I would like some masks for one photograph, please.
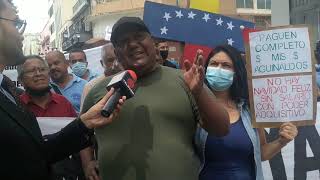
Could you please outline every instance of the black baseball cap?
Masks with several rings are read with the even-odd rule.
[[[117,42],[119,39],[119,37],[131,32],[141,31],[146,32],[150,34],[150,32],[149,30],[143,21],[143,20],[138,17],[122,17],[115,23],[112,29],[111,37],[110,39],[114,46],[116,46]]]

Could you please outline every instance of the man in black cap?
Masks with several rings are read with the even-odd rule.
[[[115,53],[119,61],[126,70],[130,69],[136,72],[138,79],[136,84],[137,88],[135,96],[126,102],[117,120],[107,127],[96,129],[96,135],[99,146],[98,152],[99,170],[102,179],[129,180],[193,180],[198,179],[199,161],[194,153],[193,139],[198,122],[213,135],[222,136],[228,134],[229,122],[228,114],[215,100],[212,94],[204,88],[203,83],[204,78],[203,57],[199,51],[198,55],[197,64],[185,63],[186,70],[185,74],[175,69],[162,66],[156,63],[157,51],[153,40],[148,29],[140,18],[132,17],[123,17],[115,23],[111,36],[111,40],[115,48]],[[109,77],[99,83],[90,91],[85,100],[82,113],[84,113],[99,100],[112,77]]]

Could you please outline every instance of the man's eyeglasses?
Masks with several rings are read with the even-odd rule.
[[[14,22],[16,28],[20,34],[23,34],[26,27],[26,23],[27,24],[25,20],[21,20],[19,19],[13,20],[1,17],[0,18],[0,19],[9,21]]]
[[[28,70],[26,70],[23,72],[25,76],[27,76],[31,77],[37,75],[38,71],[40,74],[44,74],[49,72],[49,68],[47,67],[35,67],[35,68]]]

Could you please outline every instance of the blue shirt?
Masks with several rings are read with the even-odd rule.
[[[240,117],[238,121],[232,124],[231,123],[230,133],[226,136],[222,137],[208,136],[206,142],[206,146],[205,151],[206,161],[203,169],[199,177],[199,180],[210,180],[214,179],[235,180],[255,180],[255,170],[254,153],[253,146]]]
[[[85,85],[86,85],[87,81],[82,79],[82,78],[77,77],[75,74],[70,74],[74,77],[73,78],[64,88],[59,87],[58,85],[53,83],[53,84],[57,86],[62,94],[64,96],[70,101],[77,113],[78,115],[80,111],[80,106],[82,93]]]
[[[168,60],[175,65],[178,70],[180,67],[180,66],[177,62],[176,60]]]

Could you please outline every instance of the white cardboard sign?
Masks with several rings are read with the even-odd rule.
[[[292,28],[269,30],[265,31],[253,32],[249,34],[250,48],[252,71],[252,76],[270,75],[277,74],[293,73],[312,72],[311,52],[310,45],[308,28],[305,27],[301,28]]]

